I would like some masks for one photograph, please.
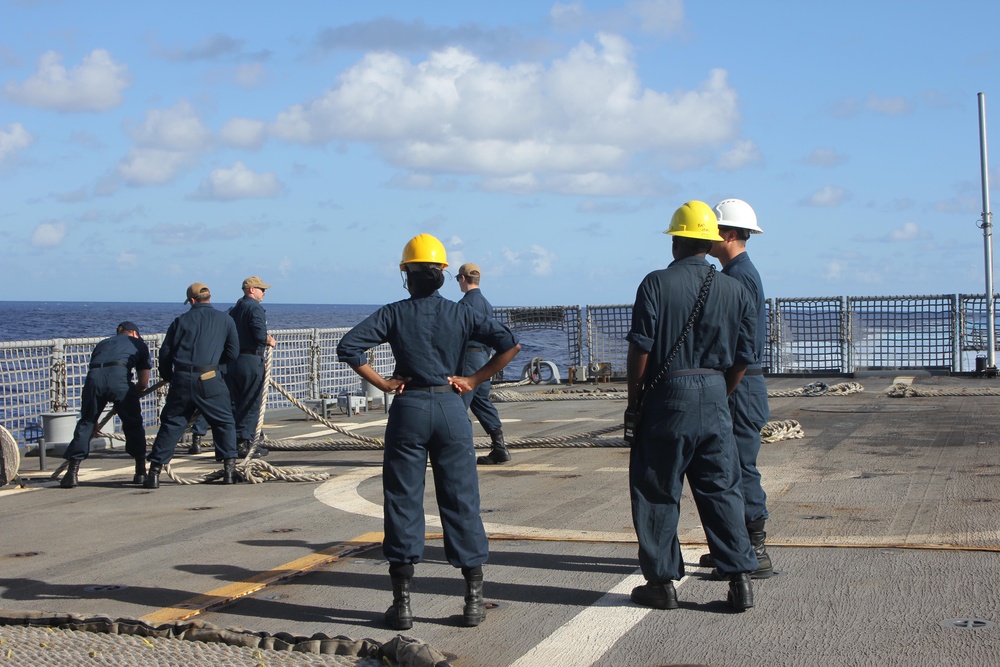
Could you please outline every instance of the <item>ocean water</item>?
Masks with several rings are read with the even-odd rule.
[[[27,341],[74,338],[106,337],[114,334],[118,322],[129,320],[137,324],[142,335],[163,334],[174,319],[188,310],[188,305],[181,303],[58,302],[57,301],[35,302],[0,301],[0,341]],[[349,328],[363,320],[382,305],[334,304],[270,304],[264,301],[270,331],[294,329],[325,328]],[[568,377],[569,355],[566,333],[542,330],[518,334],[523,350],[508,367],[504,374],[505,379],[519,379],[525,365],[536,357],[556,363],[563,381]],[[233,303],[212,303],[221,310],[227,310]]]
[[[0,302],[0,341],[40,340],[58,338],[106,337],[114,334],[118,322],[129,320],[137,324],[142,335],[164,333],[174,319],[188,310],[188,305],[180,303],[52,302],[6,302]],[[377,309],[379,305],[269,304],[264,301],[269,329],[331,328],[352,327]],[[213,304],[222,311],[228,309],[233,303]]]

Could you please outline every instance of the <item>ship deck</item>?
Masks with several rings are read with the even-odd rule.
[[[640,582],[629,506],[627,449],[620,446],[578,446],[561,438],[620,424],[624,401],[586,397],[595,385],[562,386],[573,399],[498,403],[507,439],[550,438],[551,445],[513,447],[511,464],[479,468],[483,518],[491,540],[484,592],[491,609],[479,628],[461,628],[463,581],[445,559],[430,472],[426,490],[427,546],[413,583],[414,628],[403,633],[425,652],[409,665],[442,655],[455,667],[717,665],[995,665],[1000,647],[1000,459],[995,421],[1000,385],[995,379],[924,375],[896,377],[889,373],[856,379],[865,391],[848,395],[784,396],[810,382],[840,383],[844,378],[768,377],[772,420],[797,420],[805,437],[763,444],[759,460],[770,513],[767,544],[778,574],[754,583],[756,606],[744,614],[729,613],[724,582],[712,581],[697,559],[707,548],[693,500],[685,494],[679,528],[688,575],[677,584],[680,609],[660,611],[636,607],[627,595]],[[50,457],[46,472],[32,456],[20,462],[25,488],[0,488],[0,616],[34,612],[142,620],[151,625],[190,622],[284,637],[340,636],[384,644],[401,634],[383,626],[382,615],[392,596],[381,551],[381,453],[376,448],[279,450],[266,457],[272,465],[330,474],[326,481],[181,485],[163,477],[159,491],[131,486],[131,462],[120,447],[96,452],[82,465],[78,489],[64,490],[48,477],[61,460]],[[58,630],[43,637],[9,619],[0,628],[0,664],[348,664],[350,657],[225,646],[226,657],[208,657],[209,646],[196,642]],[[268,412],[263,429],[269,439],[307,443],[340,435],[295,409]],[[374,411],[331,417],[338,425],[370,437],[381,437],[387,415]],[[218,468],[210,452],[191,457],[181,445],[174,463],[177,475],[194,475]],[[885,394],[897,382],[909,383],[926,396],[899,398]],[[528,385],[515,391],[529,394],[554,388]]]

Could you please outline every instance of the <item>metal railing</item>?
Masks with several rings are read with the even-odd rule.
[[[850,374],[870,370],[921,370],[958,373],[978,370],[976,361],[987,351],[986,304],[984,295],[958,294],[904,297],[777,298],[766,301],[768,329],[762,362],[768,374]],[[505,371],[504,380],[521,380],[527,363],[538,356],[554,363],[568,380],[570,368],[586,369],[588,377],[624,378],[628,344],[625,338],[630,328],[632,305],[594,305],[496,308],[495,317],[516,332],[524,349]],[[37,431],[42,413],[77,411],[92,349],[103,338],[81,338],[0,343],[0,423],[23,443],[26,429]],[[271,331],[278,343],[272,354],[271,379],[302,402],[364,393],[360,378],[346,365],[336,360],[335,348],[348,328],[330,329],[300,329]],[[395,362],[388,344],[369,351],[369,362],[382,375],[392,374]],[[155,426],[166,392],[164,388],[142,399],[144,423]],[[158,382],[157,361],[163,334],[145,335],[153,361],[151,383]],[[269,390],[266,409],[291,407],[292,403],[283,394]]]

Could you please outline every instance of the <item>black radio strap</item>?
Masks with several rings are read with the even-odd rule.
[[[672,362],[692,328],[701,311],[708,296],[713,279],[716,272],[715,266],[710,264],[709,271],[700,289],[697,299],[681,333],[671,349],[661,368],[652,381],[646,383],[643,395],[651,389],[660,384],[666,375]]]

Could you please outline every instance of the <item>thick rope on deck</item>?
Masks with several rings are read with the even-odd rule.
[[[20,452],[16,441],[12,434],[4,427],[0,424],[0,486],[3,486],[17,478],[20,464]]]
[[[342,635],[334,636],[318,633],[308,636],[299,636],[284,632],[274,634],[235,627],[226,628],[198,620],[187,620],[154,625],[140,619],[65,613],[11,610],[0,613],[0,626],[68,630],[166,640],[184,640],[203,643],[307,654],[376,660],[403,667],[436,667],[449,664],[447,655],[422,641],[400,634],[384,643],[369,639],[353,639]],[[85,645],[68,638],[62,642],[59,635],[51,634],[46,643],[54,644],[47,653],[55,652],[65,660],[65,664],[108,664]],[[3,649],[9,659],[20,660],[17,643],[12,643]],[[235,665],[233,655],[220,654],[211,658]],[[149,657],[144,661],[165,664],[171,656],[160,656],[159,662]],[[265,665],[267,656],[254,654],[258,664]],[[141,650],[147,651],[160,646],[145,640],[149,647]]]
[[[954,387],[941,389],[921,388],[905,383],[897,383],[885,391],[885,395],[889,397],[927,397],[950,396],[1000,396],[1000,388],[984,387],[973,388],[959,387]]]
[[[293,482],[318,482],[330,479],[330,474],[325,472],[320,473],[308,472],[302,467],[276,467],[260,459],[252,459],[252,452],[237,464],[237,472],[246,483],[256,484],[274,480]],[[214,482],[221,479],[223,475],[223,470],[215,470],[197,477],[182,477],[176,474],[168,463],[163,470],[172,481],[182,485],[188,485]]]
[[[603,399],[622,400],[627,400],[627,391],[615,388],[610,388],[606,390],[602,389],[567,390],[562,389],[528,393],[508,391],[502,389],[491,391],[490,400],[495,403],[504,403],[542,401],[580,400],[599,400]]]
[[[863,392],[864,388],[860,383],[854,382],[844,382],[832,385],[828,385],[824,382],[818,381],[796,389],[771,391],[767,394],[769,398],[782,397],[796,397],[800,396],[811,397],[829,395],[844,396]]]
[[[769,422],[761,429],[761,441],[765,443],[772,443],[784,440],[793,439],[798,439],[806,436],[799,421],[789,419]]]
[[[328,428],[348,437],[351,440],[374,446],[374,448],[384,448],[384,443],[381,439],[368,437],[353,433],[324,418],[324,417],[311,409],[295,397],[277,382],[270,380],[270,385],[276,389],[297,408],[302,411],[313,419],[321,423]],[[275,444],[277,449],[283,449],[279,444],[282,441],[266,441],[266,442]],[[267,447],[271,448],[270,443]]]

